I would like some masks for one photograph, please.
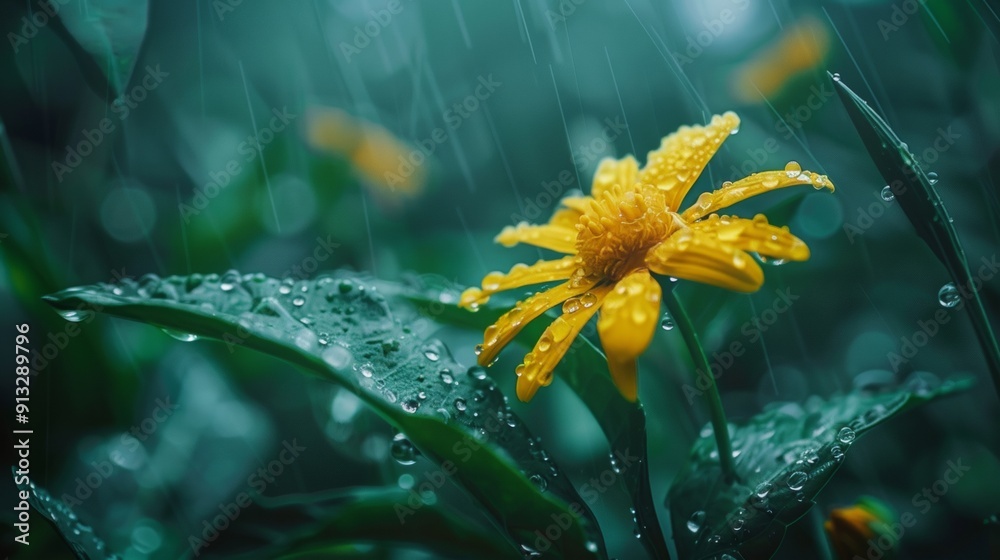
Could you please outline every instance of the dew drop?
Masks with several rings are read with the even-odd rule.
[[[434,362],[439,361],[440,355],[436,350],[432,349],[427,349],[424,351],[424,355],[429,361]]]
[[[660,323],[661,330],[668,331],[672,330],[676,326],[671,316],[666,312],[662,317]]]
[[[756,486],[755,495],[759,498],[765,498],[769,494],[772,489],[772,486],[770,482],[765,481]]]
[[[802,489],[808,479],[808,475],[802,471],[796,471],[789,476],[787,482],[788,487],[793,491],[797,491]]]
[[[693,513],[687,522],[687,529],[692,533],[698,533],[703,527],[706,517],[706,512],[700,510]]]
[[[948,308],[953,308],[957,306],[961,298],[959,291],[954,283],[949,282],[941,287],[938,293],[938,301],[941,306]]]
[[[305,300],[303,297],[299,296],[297,297],[296,297],[292,300],[292,304],[296,307],[300,307],[304,305],[305,304]]]
[[[547,478],[540,474],[535,474],[530,477],[530,481],[538,488],[540,492],[545,492],[547,488],[548,484]]]
[[[845,426],[838,433],[838,440],[842,443],[849,444],[855,440],[856,434],[854,430],[849,427]]]
[[[928,181],[930,185],[934,185],[938,183],[939,178],[937,173],[935,172],[928,172],[927,175]]]
[[[412,399],[403,401],[402,406],[403,410],[409,413],[415,413],[420,405],[419,401]]]
[[[198,340],[198,336],[196,335],[179,331],[165,328],[161,330],[166,334],[177,340],[184,342],[190,342]]]
[[[390,455],[396,462],[402,465],[411,465],[415,463],[418,452],[416,449],[403,433],[399,433],[393,439],[390,448]]]
[[[446,385],[449,385],[453,383],[454,379],[449,369],[444,369],[440,371],[439,376],[440,380]]]
[[[795,161],[791,161],[786,164],[784,169],[786,174],[789,178],[795,178],[800,174],[801,170],[801,166]]]
[[[599,551],[598,546],[595,542],[591,541],[587,541],[585,545],[587,550],[590,552],[595,553]]]
[[[82,322],[94,316],[93,311],[79,310],[57,310],[58,314],[64,319],[71,322]]]
[[[838,445],[831,446],[831,453],[834,459],[839,462],[844,458],[845,454],[842,448]]]
[[[889,202],[893,201],[895,197],[891,187],[889,185],[885,185],[881,191],[881,197],[884,201]]]
[[[474,366],[469,368],[468,375],[478,380],[482,380],[486,379],[487,375],[485,368],[478,366]]]
[[[455,409],[461,412],[466,410],[467,408],[467,404],[465,400],[461,398],[457,398],[454,402]]]

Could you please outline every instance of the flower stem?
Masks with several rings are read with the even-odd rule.
[[[712,426],[718,450],[722,472],[725,480],[730,483],[737,481],[733,452],[728,430],[728,425],[720,396],[705,353],[693,324],[683,306],[671,289],[664,290],[663,298],[669,311],[684,339],[696,367],[696,375],[704,375],[708,380],[709,386],[707,390]]]

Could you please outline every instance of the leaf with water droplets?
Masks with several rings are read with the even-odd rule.
[[[982,281],[973,277],[962,245],[949,215],[935,187],[937,176],[931,179],[907,147],[889,126],[871,107],[837,77],[834,81],[835,88],[874,163],[887,183],[894,197],[920,237],[943,264],[954,282],[962,289],[962,296],[969,304],[967,308],[990,371],[997,393],[1000,397],[1000,348],[986,312],[978,293],[977,283]]]
[[[103,541],[95,535],[92,528],[82,523],[75,513],[61,500],[53,498],[44,488],[38,486],[32,481],[18,476],[15,468],[11,467],[19,491],[27,492],[30,507],[40,514],[45,520],[51,524],[78,558],[89,560],[120,560],[120,556],[109,551]]]
[[[650,488],[648,469],[645,414],[640,404],[627,401],[620,394],[611,379],[604,354],[584,336],[579,336],[555,369],[555,377],[566,383],[589,409],[600,426],[614,453],[623,457],[622,466],[613,461],[612,468],[620,474],[635,509],[640,540],[654,558],[671,558],[660,528]],[[462,290],[444,279],[424,276],[412,279],[411,285],[397,294],[434,313],[435,320],[482,331],[493,323],[511,307],[493,300],[480,306],[475,314],[457,307],[457,294]],[[515,340],[531,346],[540,338],[549,322],[541,318],[526,326]],[[513,372],[508,372],[511,384],[516,378]]]
[[[440,503],[426,503],[418,500],[413,489],[387,488],[354,488],[314,494],[295,494],[273,498],[262,496],[255,498],[262,507],[262,514],[243,524],[234,524],[232,530],[237,532],[233,539],[243,551],[252,550],[253,558],[330,557],[331,547],[370,542],[388,543],[426,550],[434,557],[463,558],[516,558],[516,552],[494,531],[447,509]],[[226,548],[215,550],[216,546],[227,546],[226,541],[212,546],[219,558],[231,556]],[[406,506],[404,523],[400,523],[400,505]]]
[[[518,421],[495,384],[476,367],[468,369],[458,364],[441,341],[426,339],[418,311],[408,302],[398,299],[390,303],[383,295],[393,285],[345,272],[297,282],[229,272],[221,275],[158,278],[148,275],[141,280],[72,288],[44,298],[59,311],[99,312],[156,325],[180,340],[217,339],[233,350],[244,347],[270,354],[347,388],[405,435],[407,442],[423,456],[456,472],[451,478],[471,494],[511,540],[511,548],[538,538],[534,531],[549,526],[553,519],[569,519],[571,524],[552,545],[552,551],[569,557],[594,558],[604,557],[604,542],[592,513],[584,506],[581,515],[574,515],[567,504],[585,504],[565,475],[542,452],[523,422]],[[537,473],[547,480],[544,490],[530,479]],[[600,543],[596,554],[585,549],[588,542]],[[397,454],[409,463],[408,450],[399,447]]]
[[[738,482],[731,485],[724,483],[712,430],[707,430],[694,444],[687,464],[672,485],[668,498],[675,538],[680,556],[697,560],[717,557],[726,554],[747,558],[770,558],[781,543],[787,527],[803,516],[813,504],[813,500],[834,475],[857,440],[877,425],[913,407],[970,387],[972,380],[947,381],[934,388],[921,383],[881,393],[855,392],[826,399],[811,398],[803,405],[792,403],[773,403],[745,424],[733,427],[731,431]]]

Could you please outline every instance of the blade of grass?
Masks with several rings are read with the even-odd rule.
[[[967,309],[990,372],[997,393],[1000,398],[1000,348],[979,295],[962,245],[942,200],[914,156],[886,122],[860,97],[851,90],[838,76],[830,74],[837,93],[844,105],[870,156],[891,189],[900,206],[916,231],[945,267],[967,304]]]

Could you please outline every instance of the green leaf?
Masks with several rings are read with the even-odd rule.
[[[555,376],[567,383],[592,413],[608,441],[614,457],[613,465],[632,501],[642,543],[654,558],[669,559],[670,555],[658,520],[649,484],[646,420],[642,405],[625,400],[614,385],[608,371],[604,354],[585,337],[579,336],[555,369]],[[474,313],[456,306],[459,290],[447,280],[424,276],[411,282],[411,288],[399,294],[418,304],[422,309],[430,310],[436,320],[481,331],[496,321],[510,307],[492,300],[482,306]],[[531,345],[539,338],[549,323],[540,318],[525,327],[515,340]],[[639,457],[629,464],[628,457]]]
[[[266,508],[264,517],[255,517],[254,524],[244,527],[238,538],[241,547],[248,551],[246,558],[270,557],[318,551],[353,544],[377,542],[381,544],[413,546],[433,551],[435,557],[470,558],[521,558],[496,532],[490,533],[444,509],[440,504],[424,504],[407,517],[404,524],[399,523],[399,508],[419,500],[415,493],[397,488],[356,488],[317,495],[293,495],[276,498],[259,497],[258,501]]]
[[[45,298],[68,319],[81,320],[80,307],[156,325],[182,341],[204,336],[222,341],[232,350],[244,345],[302,367],[354,392],[386,420],[405,433],[415,447],[438,464],[477,500],[515,547],[530,550],[543,531],[556,524],[559,536],[549,553],[574,558],[603,557],[604,544],[595,519],[566,476],[554,466],[481,367],[462,368],[438,340],[426,340],[408,317],[416,312],[397,304],[391,311],[386,300],[371,281],[356,274],[341,272],[309,281],[275,280],[259,274],[242,276],[232,270],[221,277],[217,275],[160,278],[149,274],[139,280],[69,289]]]
[[[681,557],[695,560],[740,555],[745,558],[770,558],[782,541],[787,527],[803,516],[813,504],[814,499],[836,472],[857,439],[879,424],[913,407],[971,387],[971,379],[945,382],[933,388],[917,378],[908,388],[877,394],[855,392],[826,399],[811,397],[804,405],[774,402],[744,425],[731,427],[738,482],[732,485],[723,483],[714,438],[708,430],[694,443],[687,465],[674,482],[668,496],[675,541]]]
[[[59,7],[60,20],[68,32],[84,50],[88,52],[107,75],[108,80],[116,94],[122,94],[127,87],[147,29],[149,5],[148,0],[70,0]]]
[[[874,163],[891,189],[897,201],[916,231],[946,268],[965,302],[979,342],[990,370],[998,396],[1000,396],[1000,348],[979,295],[962,246],[950,217],[940,197],[916,159],[887,123],[861,98],[845,85],[840,78],[831,75],[837,92]]]
[[[103,541],[95,535],[92,528],[82,523],[73,511],[60,500],[54,498],[44,489],[25,477],[19,477],[15,468],[11,467],[18,490],[28,492],[28,500],[30,507],[40,514],[57,532],[77,557],[82,560],[119,560],[121,557],[109,551]]]

